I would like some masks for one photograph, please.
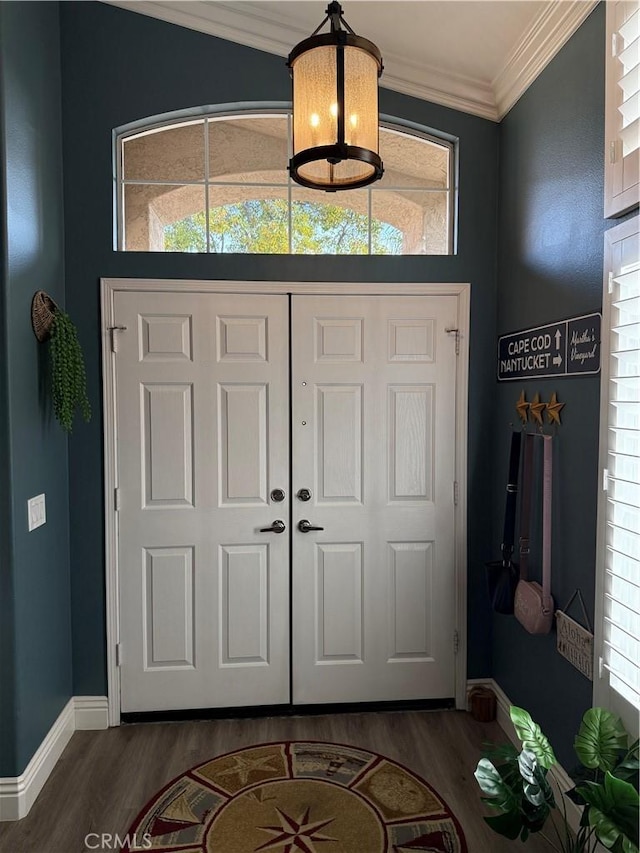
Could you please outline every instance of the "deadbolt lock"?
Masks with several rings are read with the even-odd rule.
[[[310,500],[312,496],[310,490],[305,488],[301,488],[297,493],[297,498],[301,501],[306,502]]]
[[[272,501],[276,502],[280,502],[284,501],[285,497],[285,493],[282,489],[276,488],[271,491],[270,496]]]

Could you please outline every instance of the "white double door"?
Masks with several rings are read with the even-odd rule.
[[[115,363],[118,496],[118,559],[122,710],[126,712],[192,708],[444,698],[454,696],[455,568],[454,564],[455,338],[444,330],[457,324],[457,297],[308,296],[117,292],[114,306],[118,345]]]

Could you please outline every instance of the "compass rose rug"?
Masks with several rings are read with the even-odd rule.
[[[229,753],[193,768],[166,786],[144,809],[128,832],[126,852],[149,850],[170,853],[351,853],[467,853],[467,846],[458,821],[434,789],[408,769],[380,755],[350,746],[307,741],[263,744]]]

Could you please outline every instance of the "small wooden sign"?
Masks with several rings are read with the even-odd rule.
[[[594,636],[590,628],[585,628],[561,610],[556,610],[557,650],[564,657],[588,679],[593,681],[593,642]],[[565,609],[568,610],[574,598],[578,595],[588,625],[588,620],[580,592],[576,591]]]

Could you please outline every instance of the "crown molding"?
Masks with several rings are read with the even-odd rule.
[[[288,56],[293,45],[309,35],[308,31],[292,25],[289,19],[275,15],[265,16],[255,11],[255,7],[241,8],[223,3],[183,2],[176,0],[157,2],[153,0],[102,0],[108,4],[156,18],[284,57]],[[416,63],[399,56],[384,52],[385,68],[381,86],[385,88],[496,121],[498,117],[492,90],[488,82],[457,74],[451,74],[424,63]]]
[[[380,86],[427,101],[496,121],[498,117],[491,85],[487,82],[437,68],[426,63],[416,63],[393,54],[384,53],[384,71]]]
[[[286,57],[294,43],[310,35],[307,31],[293,25],[290,21],[279,16],[259,14],[254,8],[240,8],[240,4],[230,6],[223,2],[208,3],[197,0],[109,0],[102,0],[107,4],[142,14],[281,56]]]
[[[531,23],[514,49],[508,57],[503,68],[492,82],[492,86],[498,118],[502,119],[585,20],[597,4],[599,0],[554,0],[545,5],[542,11]]]
[[[385,88],[498,122],[516,102],[594,8],[598,0],[548,0],[543,10],[528,27],[519,43],[508,57],[504,67],[492,82],[450,72],[434,66],[384,52],[385,70],[381,85]],[[253,4],[172,0],[102,0],[108,4],[156,18],[280,56],[286,57],[294,44],[309,35],[308,31],[294,25],[284,16],[261,14]]]

